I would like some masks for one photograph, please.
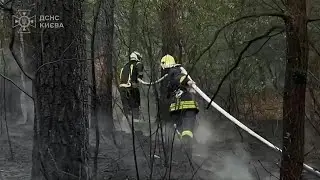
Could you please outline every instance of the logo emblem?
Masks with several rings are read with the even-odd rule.
[[[12,18],[13,28],[20,26],[18,33],[31,33],[30,28],[31,27],[36,27],[36,16],[34,16],[30,17],[30,10],[18,10],[17,13],[17,15],[13,15]]]

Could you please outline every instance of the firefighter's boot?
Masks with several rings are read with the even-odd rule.
[[[182,134],[181,138],[182,146],[182,152],[183,152],[185,156],[184,157],[183,163],[188,166],[189,165],[190,165],[189,167],[193,168],[192,161],[192,147],[193,137],[192,133],[187,133],[189,134],[184,133],[185,131]],[[190,130],[189,132],[191,132]]]

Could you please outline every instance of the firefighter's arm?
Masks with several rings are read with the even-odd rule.
[[[179,76],[179,81],[180,85],[187,86],[191,86],[191,85],[196,83],[192,80],[191,79],[189,76],[190,75],[182,74],[182,72]]]
[[[144,67],[142,63],[140,62],[139,61],[136,65],[136,67],[138,78],[142,79],[143,77],[143,73]]]

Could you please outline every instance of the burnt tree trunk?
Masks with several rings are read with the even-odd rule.
[[[32,179],[35,180],[45,179],[50,180],[69,180],[88,179],[88,108],[87,103],[88,99],[87,64],[85,52],[85,42],[82,5],[82,0],[76,1],[70,0],[53,2],[48,0],[34,1],[37,18],[42,14],[58,15],[65,28],[55,29],[44,29],[38,28],[32,33],[35,57],[37,61],[36,67],[40,68],[35,75],[34,83],[35,113],[35,133],[33,157],[33,164]],[[55,63],[49,63],[58,60],[62,61]],[[67,61],[63,61],[63,59],[74,59]]]
[[[305,101],[306,85],[308,60],[307,23],[306,8],[306,0],[287,0],[286,4],[288,12],[289,13],[285,23],[286,25],[287,52],[287,56],[284,91],[283,102],[283,148],[280,180],[299,180],[303,169],[304,153],[304,143],[305,105]]]

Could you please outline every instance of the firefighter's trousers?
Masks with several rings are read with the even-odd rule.
[[[131,117],[133,114],[135,120],[139,118],[140,110],[140,92],[138,88],[128,88],[120,87],[120,94],[124,112],[126,116]]]
[[[197,110],[193,109],[185,109],[187,110],[182,110],[171,112],[171,118],[173,122],[173,123],[177,125],[177,130],[181,133],[181,137],[188,136],[192,138],[193,138],[193,132],[196,121]]]

